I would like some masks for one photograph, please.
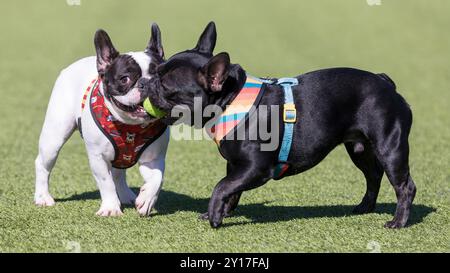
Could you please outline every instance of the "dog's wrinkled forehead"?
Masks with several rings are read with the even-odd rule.
[[[126,76],[130,76],[133,78],[142,78],[140,77],[150,78],[150,72],[149,72],[153,59],[150,55],[143,52],[129,52],[131,53],[124,54],[115,59],[108,72],[109,76],[113,75],[115,78],[126,75]]]
[[[108,79],[113,81],[118,80],[123,76],[127,76],[134,79],[140,78],[145,70],[143,68],[133,56],[126,54],[120,56],[116,58],[111,66],[107,71],[105,75]],[[148,73],[148,67],[147,70]]]
[[[207,63],[210,57],[206,54],[202,54],[191,50],[190,50],[176,54],[173,56],[163,64],[158,67],[158,74],[162,76],[169,72],[176,71],[183,71],[190,70],[195,73],[200,68]]]
[[[141,70],[141,76],[144,77],[148,78],[150,77],[149,72],[150,65],[152,61],[152,58],[147,54],[143,52],[131,52],[126,55],[130,55],[139,66]]]

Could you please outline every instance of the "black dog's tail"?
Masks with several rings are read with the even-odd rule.
[[[393,90],[397,91],[397,88],[395,83],[387,74],[383,73],[378,73],[380,74],[377,74],[380,78],[387,82],[387,83],[393,87]],[[409,112],[411,107],[410,106],[402,96],[398,93],[400,100],[404,103],[405,103],[408,108]]]
[[[384,80],[388,82],[393,88],[395,91],[396,89],[397,88],[395,83],[388,75],[384,73],[379,73],[381,74],[376,74]]]

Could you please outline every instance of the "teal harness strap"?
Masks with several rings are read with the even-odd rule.
[[[292,89],[292,86],[295,86],[299,84],[298,80],[295,78],[281,78],[276,81],[268,79],[255,78],[266,84],[274,84],[279,85],[283,87],[284,97],[283,114],[284,128],[284,132],[282,141],[278,157],[278,163],[275,168],[274,173],[274,179],[281,179],[285,172],[289,169],[288,158],[290,153],[292,142],[293,137],[294,125],[297,120],[296,111]],[[246,76],[250,78],[254,78],[254,77],[248,75]]]
[[[284,127],[284,132],[281,147],[279,152],[278,161],[279,162],[276,167],[274,173],[274,179],[280,178],[289,167],[289,165],[287,162],[292,144],[294,125],[297,119],[296,114],[296,110],[293,97],[292,86],[298,85],[298,80],[295,78],[281,78],[275,83],[283,87],[284,95],[283,115]]]

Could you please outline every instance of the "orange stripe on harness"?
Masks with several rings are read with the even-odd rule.
[[[99,79],[98,77],[94,79],[93,79],[86,90],[83,97],[81,104],[81,108],[84,109],[85,107],[86,101],[89,94],[94,88],[95,90],[96,84],[98,84]]]
[[[245,120],[255,106],[259,103],[259,99],[262,93],[262,86],[264,82],[259,79],[248,76],[247,77],[245,84],[233,101],[227,106],[225,111],[217,118],[215,122],[210,128],[206,128],[207,133],[213,138],[216,143],[220,144],[221,140],[225,139],[241,121]]]

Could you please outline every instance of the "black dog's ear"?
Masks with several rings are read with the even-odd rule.
[[[147,47],[145,50],[146,54],[151,52],[164,59],[164,51],[162,45],[161,32],[159,26],[155,23],[153,23],[151,27],[151,37]]]
[[[97,56],[97,69],[100,76],[103,77],[108,66],[111,65],[115,58],[119,57],[119,53],[114,47],[109,36],[104,30],[100,29],[95,34],[94,42]]]
[[[215,23],[214,22],[210,22],[206,27],[202,34],[201,35],[195,48],[193,49],[203,53],[207,53],[212,54],[214,50],[216,42],[217,36]]]
[[[209,90],[213,92],[217,92],[222,91],[222,87],[228,76],[230,64],[230,58],[227,52],[222,52],[211,58],[208,63],[201,68],[199,72],[199,76],[198,81],[204,88]]]

